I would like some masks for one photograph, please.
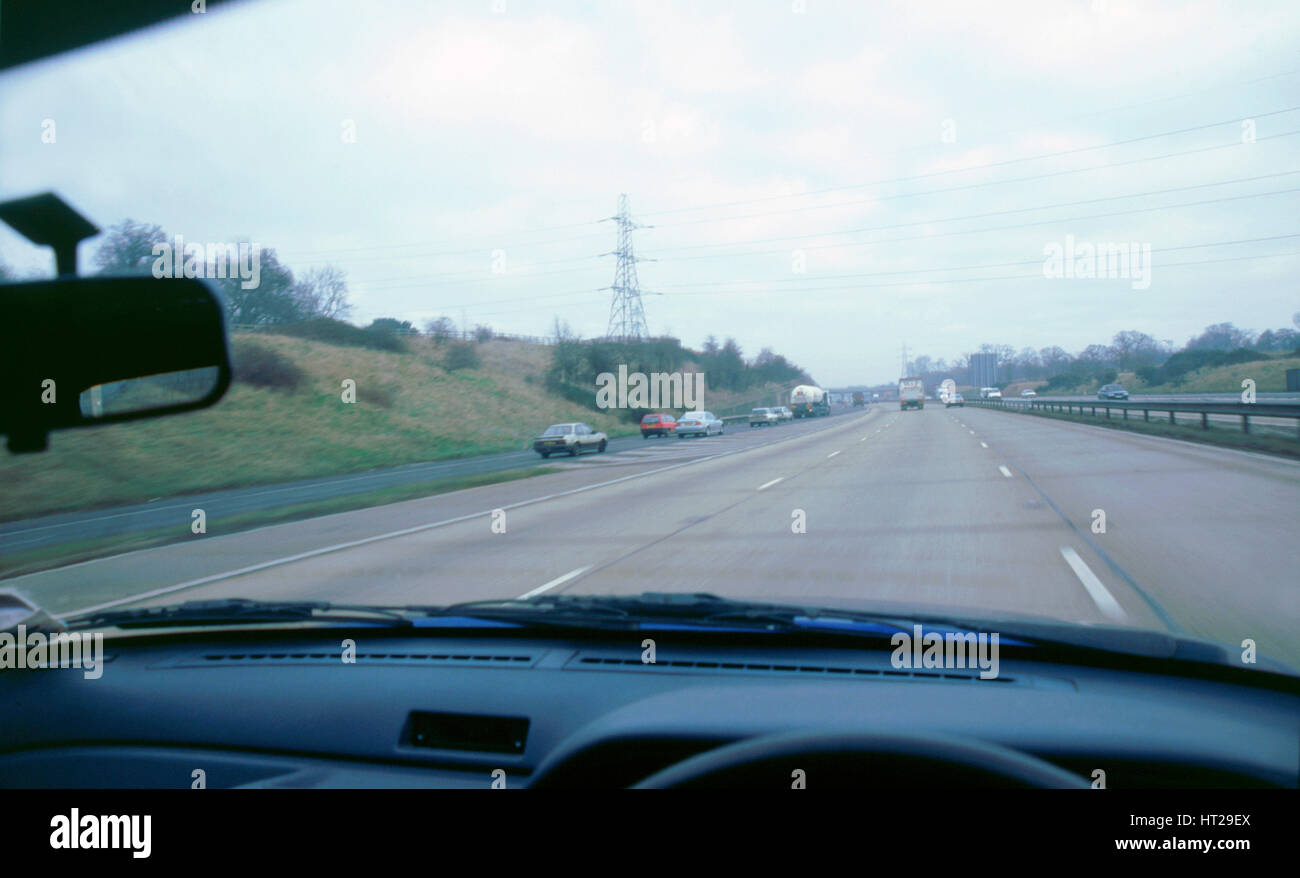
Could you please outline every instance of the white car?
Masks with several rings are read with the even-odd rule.
[[[712,413],[705,411],[686,412],[679,420],[676,433],[679,440],[687,435],[701,435],[706,437],[715,433],[721,435],[724,429],[724,423]]]
[[[1021,391],[1020,396],[1025,398],[1032,397],[1036,397],[1037,395],[1035,391],[1031,389],[1025,389]]]
[[[574,456],[591,451],[603,454],[607,445],[607,436],[602,432],[594,430],[585,423],[552,424],[544,433],[534,439],[533,448],[541,457],[547,458],[552,454],[565,453]]]
[[[774,409],[772,409],[778,413],[780,420],[785,421],[792,421],[794,417],[792,410],[786,406],[781,406]]]

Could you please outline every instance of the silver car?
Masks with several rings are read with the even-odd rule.
[[[688,435],[701,435],[706,437],[715,433],[721,435],[724,431],[724,423],[712,413],[705,410],[685,413],[678,421],[677,435],[679,439],[683,438]]]
[[[594,430],[584,423],[553,424],[540,436],[534,439],[533,448],[541,457],[547,458],[552,454],[566,453],[573,456],[590,451],[601,453],[605,451],[607,444],[606,434]]]

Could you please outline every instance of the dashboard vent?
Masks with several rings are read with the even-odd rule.
[[[356,664],[375,665],[414,665],[500,667],[531,667],[538,657],[530,652],[514,652],[502,651],[482,652],[454,650],[400,651],[361,650],[355,653]],[[328,665],[342,665],[342,651],[257,650],[225,653],[208,653],[182,660],[168,667],[201,667],[246,666],[250,664],[295,665],[311,664]]]
[[[638,658],[587,655],[577,659],[576,665],[585,670],[614,666],[637,669],[647,672],[661,671],[696,672],[708,673],[777,674],[804,676],[823,676],[872,679],[929,679],[953,682],[1008,683],[1016,682],[1015,678],[1002,675],[988,679],[980,678],[978,669],[964,670],[917,670],[806,664],[802,663],[770,663],[686,660],[661,660],[652,664],[644,663]]]

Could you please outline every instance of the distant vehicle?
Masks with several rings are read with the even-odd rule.
[[[902,378],[899,382],[899,390],[900,412],[913,408],[918,410],[923,409],[925,396],[922,378]]]
[[[724,431],[724,423],[712,413],[706,411],[686,412],[678,421],[676,435],[680,439],[688,435],[701,435],[706,437],[715,433],[721,435]]]
[[[984,387],[980,389],[980,397],[986,399],[1000,399],[1003,397],[1000,389],[996,387]]]
[[[1129,397],[1129,393],[1122,385],[1116,384],[1108,384],[1101,387],[1098,393],[1098,399],[1105,400],[1127,400]]]
[[[1020,394],[1021,397],[1036,397],[1037,395],[1035,391],[1031,389],[1023,389]]]
[[[801,385],[792,389],[790,397],[790,407],[795,418],[826,416],[830,414],[829,393],[815,386],[807,385]]]
[[[852,405],[855,407],[860,407],[866,405],[865,397],[863,392],[853,392],[852,397]]]
[[[872,396],[873,400],[879,400],[881,395],[877,392],[873,392]]]
[[[964,407],[964,397],[959,393],[953,393],[945,400],[945,407]]]
[[[675,434],[677,423],[672,414],[648,414],[643,417],[640,427],[643,439],[648,439],[651,435],[665,437]]]
[[[554,453],[566,453],[573,456],[589,451],[604,452],[607,445],[607,437],[603,432],[595,431],[585,423],[553,424],[540,436],[534,439],[533,448],[541,457],[547,458]]]
[[[785,421],[793,420],[794,416],[792,410],[786,406],[781,406],[773,409],[778,415],[780,420]]]
[[[774,409],[768,408],[754,408],[749,415],[749,427],[776,426],[781,420],[780,416]]]

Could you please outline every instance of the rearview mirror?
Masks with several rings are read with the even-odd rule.
[[[0,432],[7,435],[10,452],[43,451],[50,430],[164,415],[206,407],[218,402],[230,384],[231,372],[223,310],[217,293],[202,279],[140,277],[75,277],[0,286]]]

